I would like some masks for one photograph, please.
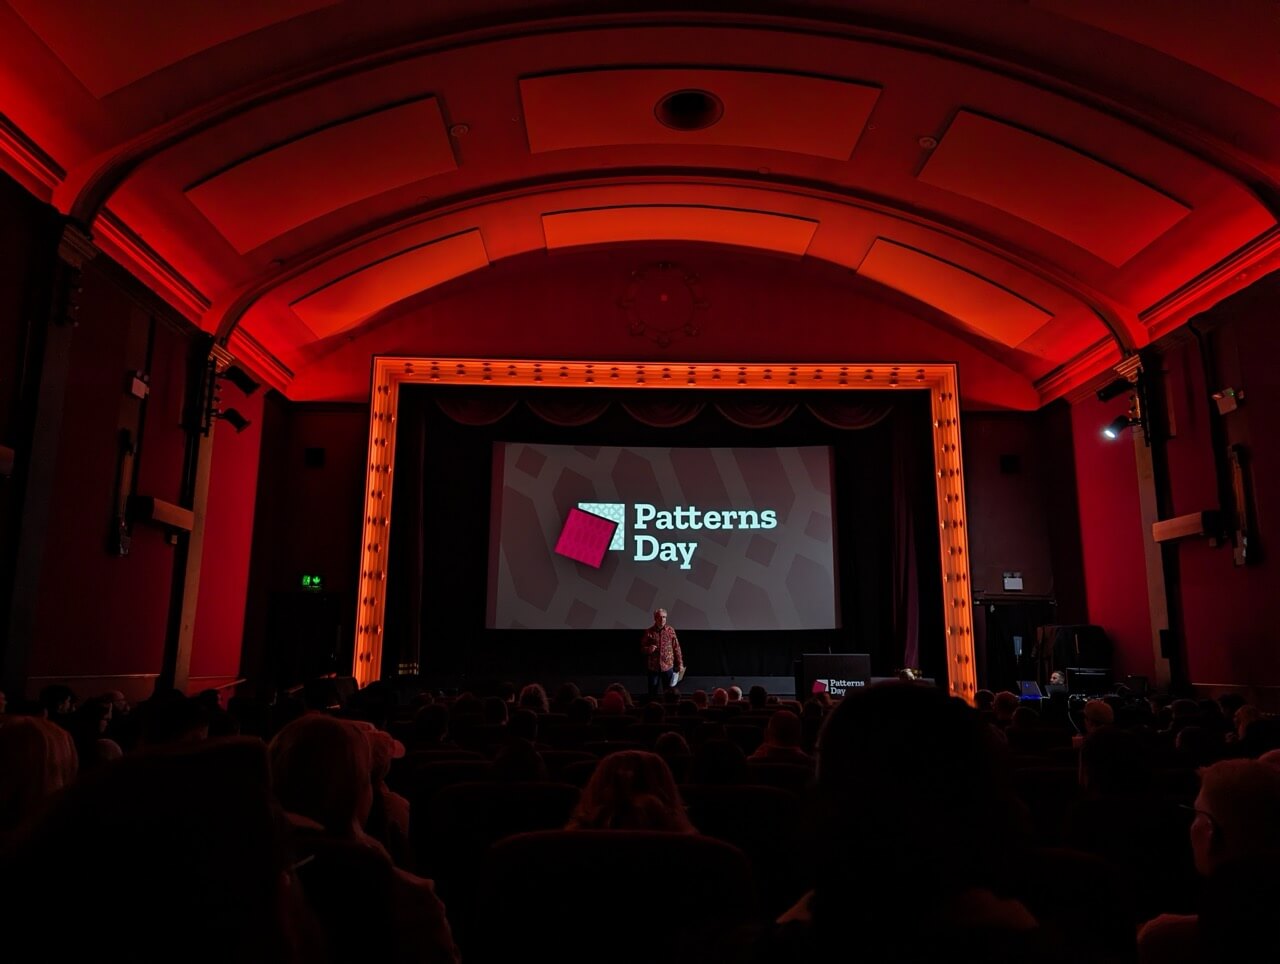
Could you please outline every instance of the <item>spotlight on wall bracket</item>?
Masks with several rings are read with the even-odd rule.
[[[234,408],[228,408],[217,413],[218,418],[226,421],[234,428],[237,433],[241,433],[251,424],[250,420],[246,418]]]
[[[1109,440],[1117,440],[1125,430],[1135,425],[1140,424],[1138,420],[1126,414],[1118,417],[1102,429],[1101,433],[1103,437]]]
[[[232,383],[246,396],[253,394],[261,386],[249,374],[237,365],[232,365],[222,372],[218,376]]]

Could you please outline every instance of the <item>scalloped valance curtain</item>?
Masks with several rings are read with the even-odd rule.
[[[664,397],[632,398],[616,403],[632,419],[649,427],[674,428],[687,424],[710,406],[735,425],[746,428],[771,428],[784,423],[803,407],[824,424],[842,430],[861,430],[876,426],[893,411],[890,403],[824,398],[796,402],[789,399],[737,399],[727,392],[728,397],[707,401]],[[605,415],[615,403],[594,394],[585,394],[580,398],[567,397],[519,398],[505,392],[488,391],[467,395],[438,396],[435,400],[441,412],[454,421],[467,426],[491,425],[503,419],[520,404],[546,423],[560,427],[576,427],[590,424]]]

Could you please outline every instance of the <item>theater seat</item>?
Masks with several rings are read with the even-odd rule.
[[[579,788],[561,783],[466,783],[443,788],[432,800],[428,813],[413,823],[416,866],[436,882],[438,892],[445,904],[459,944],[465,944],[467,926],[471,919],[477,872],[490,845],[502,838],[526,831],[560,829],[567,823],[579,798]]]
[[[627,750],[644,750],[648,749],[643,743],[629,741],[601,741],[588,743],[583,746],[584,750],[593,754],[599,759],[612,753]]]
[[[443,788],[455,784],[469,782],[486,782],[492,779],[492,764],[486,760],[447,760],[428,763],[412,771],[405,779],[405,792],[411,802],[413,813],[420,814],[425,812],[434,796]]]
[[[549,831],[517,835],[497,843],[487,855],[479,888],[476,924],[466,959],[490,962],[522,959],[536,949],[553,961],[623,964],[669,960],[689,948],[712,947],[711,936],[754,919],[757,913],[756,887],[748,860],[737,847],[705,836],[641,831]]]
[[[1119,868],[1098,857],[1062,848],[1041,848],[1028,853],[1015,867],[1012,879],[1008,881],[1008,895],[1019,899],[1052,937],[1052,942],[1061,952],[1057,959],[1067,961],[1110,962],[1131,961],[1135,954],[1136,932],[1128,883]]]
[[[564,782],[580,788],[585,787],[590,780],[598,764],[598,760],[593,754],[591,758],[568,763],[562,767],[559,779]]]
[[[1039,841],[1049,846],[1061,842],[1068,812],[1079,795],[1077,770],[1063,767],[1026,767],[1011,771],[1016,793],[1029,809]]]
[[[550,780],[558,782],[562,779],[565,768],[571,764],[583,762],[590,762],[593,766],[598,758],[590,752],[577,750],[557,750],[547,749],[540,752],[547,769]]]
[[[799,795],[775,787],[751,786],[685,785],[680,790],[692,822],[700,833],[732,844],[741,849],[751,862],[764,906],[769,916],[775,917],[794,904],[809,887],[801,872],[799,833],[801,818],[801,801]]]
[[[748,761],[747,767],[751,784],[775,787],[796,792],[804,790],[813,781],[814,773],[810,766],[787,763]]]

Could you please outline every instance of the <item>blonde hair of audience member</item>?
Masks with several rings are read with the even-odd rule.
[[[1220,762],[1201,770],[1201,788],[1194,804],[1196,815],[1189,830],[1196,870],[1206,877],[1224,863],[1240,859],[1280,861],[1280,768],[1258,760],[1237,759]]]
[[[1113,725],[1115,720],[1113,708],[1102,699],[1092,699],[1086,702],[1083,712],[1083,716],[1086,732],[1092,731],[1102,726]]]
[[[275,793],[285,810],[319,823],[328,833],[343,837],[360,836],[373,803],[372,770],[372,752],[366,736],[353,724],[317,714],[309,714],[291,722],[279,732],[270,744],[270,760]]]
[[[729,701],[735,703],[743,700],[743,690],[737,684],[729,686],[727,691]]]
[[[1244,741],[1246,732],[1250,724],[1262,716],[1261,712],[1255,705],[1247,704],[1238,708],[1233,715],[1232,720],[1234,728],[1234,741]]]
[[[696,833],[687,816],[670,769],[665,761],[655,753],[631,750],[613,753],[602,759],[584,790],[577,807],[566,829],[612,829],[664,831],[682,833]]]
[[[58,725],[38,717],[18,717],[0,727],[0,834],[15,829],[36,816],[51,797],[74,781],[78,767],[78,759],[73,741],[69,733]]]

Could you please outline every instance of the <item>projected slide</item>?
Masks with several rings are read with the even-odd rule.
[[[837,628],[839,624],[836,597],[830,449],[826,447],[739,448],[666,448],[566,446],[495,442],[493,508],[491,520],[487,627],[499,629],[641,629],[650,624],[654,608],[664,607],[677,630],[800,630]]]

